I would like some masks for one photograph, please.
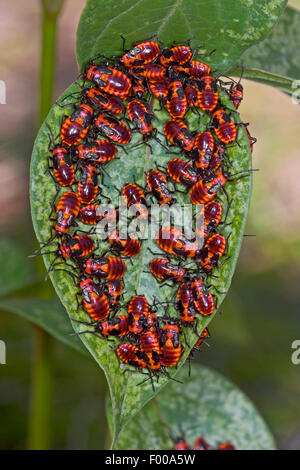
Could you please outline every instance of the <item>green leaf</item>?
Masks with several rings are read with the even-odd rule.
[[[4,239],[0,239],[0,257],[1,261],[0,280],[0,297],[3,297],[27,286],[35,280],[32,268],[28,256],[20,246],[10,240]]]
[[[136,373],[121,373],[116,354],[112,350],[113,342],[98,338],[87,334],[79,336],[95,359],[104,370],[109,384],[113,407],[113,423],[116,437],[123,425],[149,401],[167,382],[168,378],[164,376],[160,377],[159,383],[155,383],[155,393],[149,380],[141,386],[137,386],[147,376]],[[111,198],[114,205],[118,205],[119,193],[115,187],[119,188],[135,179],[141,187],[145,187],[145,171],[160,164],[165,165],[168,159],[164,148],[155,141],[151,141],[152,155],[148,146],[142,145],[131,149],[128,154],[119,148],[117,160],[112,160],[106,167],[106,172],[103,176],[104,193]],[[31,204],[34,227],[39,241],[43,244],[50,238],[52,224],[49,220],[50,207],[56,192],[55,186],[49,174],[44,174],[48,164],[48,128],[43,124],[37,137],[33,150],[31,170]],[[226,185],[228,195],[232,202],[228,218],[229,225],[225,226],[223,232],[226,237],[231,233],[228,254],[229,259],[218,269],[218,277],[213,279],[214,286],[221,292],[225,292],[229,289],[243,236],[251,189],[251,176]],[[155,297],[162,301],[169,300],[174,294],[176,288],[161,287],[150,273],[143,271],[148,267],[152,256],[147,248],[157,251],[158,247],[155,241],[150,239],[143,242],[142,252],[130,262],[126,260],[127,270],[125,281],[125,293],[123,305],[135,294],[145,295],[151,304]],[[87,315],[83,309],[77,309],[76,294],[78,290],[69,275],[58,271],[49,273],[57,293],[70,316],[79,320],[87,321]],[[228,147],[229,158],[233,162],[231,172],[234,174],[251,168],[251,156],[248,139],[242,125],[238,131],[238,145]],[[55,104],[47,117],[47,123],[51,126],[54,135],[58,135],[62,117],[68,110]],[[200,125],[198,115],[188,111],[187,118],[191,129],[200,131],[205,130],[208,116],[201,112]],[[156,111],[160,104],[154,103],[156,118],[152,123],[161,133],[163,124],[168,118],[167,111]],[[78,92],[78,87],[74,84],[62,95],[61,99],[70,102],[73,92]],[[194,344],[197,337],[193,331],[187,330],[185,334],[190,345]],[[199,334],[213,317],[198,319]],[[189,196],[177,193],[176,198],[179,204],[190,203]],[[180,361],[179,367],[183,364],[191,348],[185,345],[185,351]],[[109,245],[105,242],[101,242],[96,253],[101,254]],[[73,327],[78,332],[87,329],[84,325],[74,322]],[[46,255],[44,260],[47,268],[53,260],[53,255]],[[219,307],[225,295],[216,294]],[[222,93],[223,102],[232,107],[226,95]],[[141,139],[135,134],[132,144]],[[177,370],[169,369],[170,375],[176,374]],[[220,197],[225,205],[225,198],[222,193]],[[178,314],[175,310],[170,309],[170,313]],[[235,118],[239,121],[238,113]],[[86,230],[86,226],[80,226]]]
[[[121,432],[115,445],[115,449],[121,450],[171,450],[175,446],[169,435],[182,437],[182,431],[187,442],[192,446],[197,437],[204,437],[213,449],[219,444],[228,441],[232,442],[238,450],[267,450],[274,449],[275,445],[272,435],[260,415],[246,395],[227,379],[213,370],[197,365],[192,365],[192,375],[188,377],[188,367],[183,367],[177,377],[183,381],[184,385],[180,386],[174,382],[170,382],[158,396],[148,404],[144,408]]]
[[[288,7],[284,11],[279,20],[269,35],[264,41],[249,48],[243,55],[240,61],[244,68],[240,67],[234,67],[229,70],[228,73],[235,76],[240,76],[243,72],[243,77],[271,86],[276,87],[289,94],[293,94],[299,88],[300,66],[300,52],[298,47],[300,40],[300,12]]]
[[[266,37],[286,5],[286,0],[215,0],[207,0],[203,3],[196,0],[155,0],[151,2],[144,0],[134,2],[130,0],[118,1],[96,0],[88,0],[79,24],[77,38],[77,58],[81,71],[87,62],[100,53],[109,56],[122,54],[122,42],[120,38],[121,33],[127,39],[127,48],[134,42],[156,35],[167,45],[174,41],[181,42],[193,39],[192,43],[194,47],[200,45],[206,46],[198,52],[209,52],[216,48],[215,53],[205,59],[217,72],[224,72],[239,59],[241,55],[249,46],[262,40]]]
[[[42,328],[51,335],[65,344],[77,350],[78,351],[86,353],[86,351],[78,337],[74,336],[70,336],[73,332],[69,320],[63,307],[58,301],[53,301],[34,298],[22,298],[18,299],[10,299],[0,301],[0,310],[12,313],[21,317]]]

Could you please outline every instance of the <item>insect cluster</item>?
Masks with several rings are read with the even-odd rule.
[[[169,48],[161,47],[158,41],[148,40],[133,46],[120,57],[95,59],[86,66],[78,85],[80,91],[73,111],[62,120],[57,144],[53,131],[49,125],[50,153],[48,170],[60,191],[66,189],[53,204],[53,233],[50,240],[42,247],[56,243],[55,256],[48,271],[62,268],[69,272],[79,287],[78,305],[83,308],[92,321],[86,331],[102,338],[118,337],[120,342],[114,349],[120,361],[150,374],[168,373],[167,368],[176,366],[183,352],[182,328],[189,326],[196,330],[198,316],[208,317],[215,312],[215,301],[207,281],[226,251],[227,240],[218,230],[225,222],[230,203],[228,197],[226,210],[218,196],[219,191],[226,194],[226,181],[234,181],[228,170],[230,165],[227,148],[236,144],[238,125],[234,118],[235,112],[226,108],[221,102],[220,91],[227,93],[236,110],[243,97],[242,85],[232,80],[225,82],[213,75],[208,64],[193,59],[196,51],[188,45],[174,45]],[[147,202],[147,195],[154,197],[158,204],[172,206],[177,184],[185,186],[192,204],[203,205],[204,225],[204,244],[201,248],[175,227],[161,226],[156,237],[157,245],[166,255],[151,259],[149,270],[159,282],[168,282],[177,288],[177,298],[173,301],[181,316],[177,318],[168,316],[166,310],[163,318],[155,313],[162,304],[155,301],[151,306],[145,296],[137,295],[124,304],[122,300],[127,266],[125,260],[138,256],[141,249],[141,241],[132,237],[122,238],[118,230],[109,233],[107,239],[111,247],[100,256],[96,255],[97,244],[92,236],[94,227],[101,221],[118,220],[118,208],[101,210],[101,199],[108,200],[110,195],[105,195],[99,177],[109,173],[109,167],[117,157],[119,147],[129,153],[133,134],[141,136],[141,142],[150,147],[152,141],[161,144],[168,154],[176,153],[176,158],[170,158],[165,168],[159,167],[148,170],[144,189],[131,181],[119,190],[128,208],[135,207],[137,218],[146,219],[151,209]],[[201,132],[190,130],[184,115],[189,111],[208,116],[207,129]],[[170,114],[162,129],[166,144],[162,143],[158,136],[160,132],[153,125],[155,118],[153,103],[158,102]],[[196,344],[196,350],[207,334],[205,329]],[[78,223],[83,224],[88,232],[77,229]],[[190,261],[194,263],[193,269],[185,265]],[[251,146],[255,140],[249,135]]]

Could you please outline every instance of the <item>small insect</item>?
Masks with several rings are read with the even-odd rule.
[[[236,450],[236,447],[230,442],[225,442],[220,444],[219,444],[217,448],[217,450]]]
[[[121,121],[109,116],[103,114],[99,114],[95,122],[96,127],[109,139],[118,144],[128,144],[131,139],[131,130]]]
[[[212,295],[207,288],[202,280],[198,279],[199,280],[194,280],[191,284],[193,303],[195,308],[201,315],[206,316],[211,315],[214,311],[215,306],[214,305],[214,300]]]
[[[187,110],[187,100],[182,83],[179,81],[174,81],[169,84],[167,99],[167,109],[172,118],[183,118]]]
[[[147,357],[145,353],[140,350],[140,348],[129,343],[123,343],[118,346],[116,350],[117,355],[122,362],[140,369],[147,367]]]
[[[129,332],[138,335],[142,333],[147,325],[147,320],[149,312],[149,304],[144,296],[134,296],[130,301],[128,307],[128,322]]]
[[[121,63],[122,63],[127,67],[144,65],[153,62],[157,58],[160,52],[160,47],[156,42],[152,41],[146,41],[141,43],[134,45],[134,47],[123,55],[121,59]]]
[[[92,108],[86,104],[80,104],[70,116],[66,118],[66,119],[62,125],[60,133],[60,137],[63,143],[69,146],[77,144],[84,139],[88,131],[89,127],[92,122],[94,112]]]
[[[235,141],[237,136],[237,130],[235,122],[231,119],[230,115],[223,110],[219,109],[214,112],[212,116],[214,129],[215,133],[221,142],[225,144],[231,143]]]
[[[92,82],[96,85],[103,91],[111,95],[119,96],[122,99],[126,99],[130,92],[131,86],[131,80],[122,72],[116,69],[109,67],[104,64],[99,65],[93,64],[89,64],[85,69],[84,73],[84,77]]]
[[[184,326],[188,326],[193,324],[195,317],[195,311],[193,303],[193,295],[191,282],[187,281],[182,283],[179,287],[177,294],[177,306],[180,313],[180,318],[184,325]]]
[[[134,97],[138,99],[142,99],[147,92],[147,89],[141,81],[137,80],[138,81],[133,82],[132,89],[132,93]]]
[[[147,65],[139,66],[134,66],[130,68],[130,72],[133,76],[138,77],[142,77],[147,79],[151,81],[158,81],[164,78],[165,78],[166,73],[166,69],[160,65],[156,64],[145,64]]]
[[[187,84],[184,90],[187,101],[187,104],[189,108],[199,107],[199,103],[200,93],[197,87],[191,84]]]
[[[145,104],[137,100],[131,100],[127,106],[127,110],[128,116],[131,122],[133,122],[137,129],[142,135],[147,136],[151,136],[153,129],[151,121],[152,121],[153,117]]]
[[[165,226],[160,229],[156,239],[157,243],[162,250],[172,255],[175,255],[187,257],[194,257],[198,256],[200,252],[197,243],[189,241],[181,231],[173,227],[169,227]]]
[[[117,231],[113,231],[108,238],[108,240],[117,251],[121,254],[127,257],[134,257],[138,255],[141,249],[141,244],[138,240],[128,236],[126,240],[121,238],[119,232]]]
[[[197,173],[194,169],[191,164],[182,159],[176,158],[169,160],[166,168],[168,174],[174,181],[183,185],[189,186],[193,186],[197,182],[199,178]]]
[[[206,75],[199,80],[197,84],[199,91],[199,105],[203,111],[207,111],[211,112],[216,106],[218,102],[218,90],[216,80],[213,76]]]
[[[202,62],[194,60],[192,60],[192,61],[186,64],[179,66],[175,66],[174,69],[175,72],[183,73],[184,74],[188,77],[192,76],[194,78],[200,78],[206,75],[209,75],[211,71],[211,68],[206,64]]]
[[[229,90],[229,97],[233,104],[236,110],[237,109],[238,109],[243,99],[243,86],[239,83],[234,84],[233,82]]]
[[[215,171],[218,169],[219,169],[223,162],[225,157],[225,145],[222,143],[216,145],[212,155],[211,159],[209,163],[209,169],[213,171]]]
[[[97,225],[101,220],[106,219],[108,223],[115,223],[118,217],[118,213],[115,209],[103,207],[98,204],[91,204],[82,207],[79,212],[78,216],[79,220],[85,224],[90,225]]]
[[[216,267],[220,258],[222,257],[225,251],[226,247],[226,240],[224,236],[217,233],[210,236],[206,241],[202,250],[201,258],[200,263],[203,269],[209,271]]]
[[[95,324],[95,331],[103,336],[117,336],[119,337],[124,336],[128,334],[128,327],[127,316],[125,315],[120,315],[111,318],[103,322]]]
[[[208,328],[204,328],[204,329],[196,342],[193,347],[192,352],[197,351],[199,351],[202,344],[206,339],[210,338],[210,334]]]
[[[97,168],[92,165],[87,165],[82,169],[82,173],[80,179],[78,183],[77,192],[79,200],[82,204],[89,204],[93,202],[97,195],[99,187],[98,184],[98,175]]]
[[[149,87],[151,92],[154,97],[160,100],[164,100],[166,99],[168,94],[169,82],[170,81],[165,78],[163,78],[158,81],[152,80],[149,81]]]
[[[107,291],[107,295],[110,305],[114,306],[119,304],[120,300],[123,290],[123,281],[119,279],[117,279],[109,281]]]
[[[193,449],[196,450],[210,450],[210,446],[204,438],[200,437],[195,440],[195,441]]]
[[[190,446],[188,444],[185,440],[186,439],[179,437],[181,438],[176,439],[175,443],[174,450],[191,450]]]
[[[83,299],[82,303],[84,308],[88,314],[93,320],[98,321],[102,321],[106,319],[109,315],[109,305],[108,300],[100,285],[95,283],[91,278],[87,278],[80,281],[80,287],[82,294]]]
[[[120,258],[105,256],[107,257],[103,257],[91,258],[86,261],[83,266],[86,273],[92,276],[95,276],[101,279],[114,280],[123,278],[126,272],[126,265],[124,261]]]
[[[152,331],[147,331],[142,333],[141,334],[139,340],[140,349],[146,354],[147,358],[147,365],[149,369],[154,370],[158,370],[161,368],[160,359],[160,348],[159,341],[158,337],[156,333]]]
[[[80,202],[77,194],[68,190],[67,192],[63,193],[58,202],[56,209],[56,218],[55,231],[58,236],[62,235],[67,233],[72,225],[74,225],[75,220],[78,215],[80,206]]]
[[[182,350],[182,345],[180,342],[180,333],[179,328],[174,322],[170,321],[166,324],[165,324],[161,331],[160,338],[160,362],[162,366],[170,367],[174,367],[178,362],[181,356]]]
[[[218,191],[223,187],[227,180],[227,177],[221,172],[217,172],[214,176],[206,179],[200,179],[192,188],[190,194],[190,199],[193,204],[203,204],[213,199]]]
[[[190,154],[194,161],[195,166],[199,169],[206,169],[209,165],[213,154],[214,146],[214,139],[212,133],[208,132],[200,132],[195,139],[194,147]]]
[[[95,245],[93,239],[88,235],[77,235],[66,239],[67,240],[59,247],[58,254],[66,258],[81,257],[85,257],[94,251]]]
[[[107,111],[112,114],[116,115],[120,115],[124,112],[124,108],[122,103],[116,96],[108,95],[99,90],[95,88],[88,88],[83,90],[83,96],[87,99],[93,104],[97,105],[103,110]]]
[[[156,333],[156,335],[159,335],[160,333],[160,329],[158,317],[154,311],[149,311],[144,328],[145,331],[150,331]]]
[[[213,200],[203,205],[205,206],[204,207],[204,235],[205,237],[213,231],[214,231],[221,221],[223,211],[222,206],[220,202],[215,200]]]
[[[162,53],[159,58],[160,62],[164,67],[168,67],[171,65],[179,65],[186,64],[192,57],[192,51],[190,47],[189,46],[179,45],[180,46],[175,46],[168,49],[163,50]]]
[[[53,149],[52,154],[53,172],[56,179],[59,184],[64,187],[69,186],[73,184],[75,179],[75,171],[71,156],[68,150],[60,144],[57,144]]]
[[[160,204],[170,204],[173,199],[170,191],[168,187],[167,179],[161,171],[155,169],[151,169],[147,174],[146,178],[148,187],[151,192],[158,202]]]
[[[163,129],[165,137],[170,141],[172,145],[178,146],[184,150],[188,151],[192,150],[194,143],[194,138],[191,132],[186,124],[182,121],[178,119],[171,119],[166,122]]]
[[[148,217],[148,211],[145,196],[143,192],[140,187],[135,184],[130,183],[126,185],[122,188],[122,195],[126,204],[129,210],[133,205],[136,212],[135,216],[142,219]]]
[[[85,161],[89,161],[94,164],[96,163],[103,164],[108,162],[113,159],[117,156],[117,147],[111,142],[107,140],[96,140],[87,142],[81,144],[77,147],[76,152],[79,158]]]
[[[156,258],[151,260],[149,267],[151,272],[156,278],[164,281],[169,280],[176,282],[181,282],[186,274],[186,270],[182,267],[174,265],[170,260],[162,258]]]

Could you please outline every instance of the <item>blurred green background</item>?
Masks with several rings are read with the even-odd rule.
[[[299,305],[300,301],[300,220],[299,216],[300,194],[300,145],[299,132],[300,110],[287,95],[268,87],[245,81],[245,98],[240,109],[243,120],[250,123],[251,133],[259,139],[254,149],[253,166],[262,170],[255,174],[252,201],[246,233],[257,234],[255,238],[245,238],[230,293],[221,308],[221,313],[211,325],[210,347],[198,355],[196,360],[214,368],[228,377],[244,390],[254,402],[275,434],[279,448],[300,449],[300,367],[291,363],[291,343],[300,337]],[[1,239],[15,240],[22,248],[26,257],[37,247],[31,223],[28,196],[28,180],[30,156],[37,127],[36,123],[40,33],[40,6],[38,0],[28,2],[1,0],[0,55],[0,79],[5,81],[7,89],[7,105],[0,104],[0,219]],[[61,449],[103,449],[108,436],[104,407],[106,384],[104,375],[93,360],[55,341],[53,346],[55,383],[53,417],[53,447]],[[1,310],[0,337],[7,344],[7,365],[0,365],[0,449],[17,449],[26,447],[30,394],[30,388],[34,329],[25,320]],[[78,74],[74,52],[76,28],[85,0],[67,0],[59,20],[58,39],[57,74],[55,99]],[[46,296],[42,268],[40,278],[18,294],[20,298],[25,294]],[[300,9],[300,1],[291,1],[291,5]],[[36,261],[28,260],[29,270]]]

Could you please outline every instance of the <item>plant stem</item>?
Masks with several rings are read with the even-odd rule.
[[[28,448],[34,450],[46,450],[51,448],[51,423],[53,392],[53,340],[45,331],[38,327],[34,327],[35,344],[32,371],[32,382],[29,424]],[[42,38],[40,72],[40,94],[39,113],[38,117],[40,126],[43,122],[49,110],[52,103],[55,73],[55,56],[57,24],[57,19],[61,10],[64,0],[41,0],[42,20]],[[49,292],[46,288],[44,295],[48,296]]]

